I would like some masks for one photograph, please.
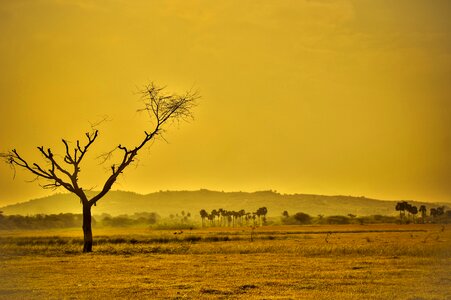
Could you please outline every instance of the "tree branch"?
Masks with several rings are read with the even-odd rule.
[[[38,147],[41,153],[48,159],[51,164],[51,168],[47,171],[38,164],[36,163],[29,164],[15,149],[7,153],[2,153],[1,156],[6,162],[12,166],[17,166],[27,170],[33,174],[37,176],[37,178],[41,178],[53,182],[42,186],[45,188],[56,188],[62,186],[73,193],[74,190],[73,186],[66,182],[61,179],[55,172],[55,167],[57,168],[54,161],[53,156],[49,148],[48,152],[44,152],[43,147]]]
[[[192,116],[192,110],[196,105],[196,101],[199,97],[197,92],[190,91],[183,95],[169,94],[164,93],[164,87],[159,87],[152,83],[141,91],[144,101],[144,107],[137,111],[143,111],[147,112],[151,119],[153,126],[151,130],[144,131],[144,135],[135,147],[127,147],[119,144],[116,149],[122,150],[122,158],[119,163],[111,165],[111,173],[105,182],[101,191],[96,195],[92,199],[88,200],[83,190],[78,184],[78,174],[80,171],[80,165],[87,152],[98,137],[98,130],[95,130],[91,133],[86,133],[87,141],[84,146],[78,139],[72,153],[71,153],[68,141],[62,139],[65,149],[65,154],[62,161],[74,169],[70,172],[58,162],[50,148],[45,150],[43,146],[37,148],[49,165],[47,169],[36,163],[29,164],[15,149],[6,153],[0,153],[0,157],[15,170],[16,166],[27,170],[38,178],[41,178],[49,182],[42,187],[47,188],[57,188],[62,186],[69,191],[78,195],[84,205],[95,205],[111,188],[116,181],[119,175],[134,161],[140,150],[164,132],[164,128],[172,121],[189,120]],[[60,177],[62,173],[71,181],[67,182]],[[111,151],[106,157],[111,156]]]
[[[165,94],[163,88],[152,83],[141,90],[144,100],[144,108],[137,111],[146,111],[154,122],[154,128],[150,131],[144,131],[145,135],[141,142],[131,150],[125,146],[119,145],[118,148],[123,151],[123,156],[120,164],[115,164],[111,167],[112,173],[106,181],[101,191],[89,201],[93,205],[99,200],[109,191],[119,175],[132,163],[139,152],[145,146],[152,140],[159,135],[166,123],[173,120],[186,120],[192,117],[192,109],[196,106],[196,101],[199,97],[198,93],[190,91],[181,96],[174,94]]]

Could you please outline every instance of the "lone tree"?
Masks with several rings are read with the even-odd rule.
[[[134,160],[140,151],[158,136],[164,132],[164,128],[173,121],[178,121],[192,118],[192,111],[198,98],[198,93],[189,91],[182,95],[164,93],[164,88],[160,88],[151,82],[142,91],[145,106],[139,110],[147,112],[152,122],[151,131],[145,131],[142,139],[134,147],[127,147],[120,144],[113,151],[119,151],[121,159],[111,166],[109,175],[100,191],[91,198],[88,197],[85,191],[79,184],[79,174],[81,170],[81,164],[87,152],[97,140],[99,133],[98,129],[86,134],[85,142],[77,140],[75,147],[71,149],[67,140],[62,139],[65,149],[65,153],[61,160],[50,148],[46,149],[42,146],[36,147],[44,159],[46,165],[31,162],[24,157],[15,149],[5,153],[1,153],[2,158],[15,169],[16,167],[24,169],[46,182],[42,187],[49,189],[64,188],[78,197],[82,205],[84,242],[83,252],[92,252],[92,246],[93,242],[91,222],[91,207],[109,192],[118,177]]]

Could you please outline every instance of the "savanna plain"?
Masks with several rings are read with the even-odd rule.
[[[82,254],[83,241],[80,229],[17,231],[0,231],[0,299],[103,299],[107,298],[124,299],[234,299],[238,298],[247,299],[451,299],[451,229],[444,225],[433,224],[383,225],[274,226],[230,228],[212,228],[185,230],[159,230],[144,228],[110,229],[106,228],[94,230],[94,253]]]

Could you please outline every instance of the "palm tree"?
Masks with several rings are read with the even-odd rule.
[[[261,207],[260,209],[259,207],[260,215],[261,215],[264,217],[260,220],[262,221],[264,221],[260,223],[260,227],[261,226],[264,224],[266,224],[266,217],[268,210],[266,207]]]
[[[205,225],[205,220],[208,216],[208,214],[205,209],[203,209],[200,211],[200,215],[202,220],[202,227],[206,226]]]
[[[252,212],[252,217],[251,217],[253,221],[253,226],[257,225],[256,224],[257,213],[255,211],[253,214]]]
[[[230,227],[233,225],[233,220],[232,211],[227,211],[226,215],[227,217],[227,226]]]
[[[210,222],[210,225],[213,226],[214,224],[214,215],[212,214],[208,214],[207,218]]]
[[[217,210],[215,209],[214,208],[211,212],[212,220],[213,220],[213,224],[214,226],[215,222],[214,223],[216,216],[219,216],[219,214]]]
[[[244,209],[242,209],[238,212],[239,214],[239,221],[241,227],[243,224],[243,215],[244,217],[246,213]]]
[[[430,211],[430,215],[433,219],[434,218],[437,216],[437,209],[435,208],[431,208]]]
[[[224,226],[224,217],[226,213],[226,211],[224,209],[220,208],[218,210],[218,218],[220,219],[219,224],[221,227]]]
[[[249,225],[249,221],[251,218],[251,213],[247,212],[249,213],[246,213],[245,218],[246,225]]]
[[[419,212],[421,212],[422,223],[425,223],[426,212],[427,210],[425,205],[421,205],[419,209]]]
[[[266,208],[264,207],[262,207],[258,209],[257,210],[255,213],[257,216],[259,221],[258,222],[261,227],[262,225],[262,220],[261,216],[263,216]]]
[[[418,210],[416,206],[411,206],[409,212],[410,213],[412,214],[412,221],[415,222],[415,217],[418,212]]]
[[[406,210],[408,214],[407,223],[409,222],[409,219],[411,215],[412,206],[411,204],[406,202],[405,206],[405,210]]]
[[[405,201],[401,201],[396,204],[395,209],[400,212],[400,218],[402,224],[405,215],[405,211],[407,208],[408,203]]]

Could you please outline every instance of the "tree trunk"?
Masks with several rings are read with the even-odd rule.
[[[84,236],[84,243],[83,252],[85,253],[92,252],[92,248],[93,240],[92,233],[91,218],[92,220],[91,213],[91,207],[89,204],[85,204],[84,206],[83,204],[83,227],[82,225]]]

